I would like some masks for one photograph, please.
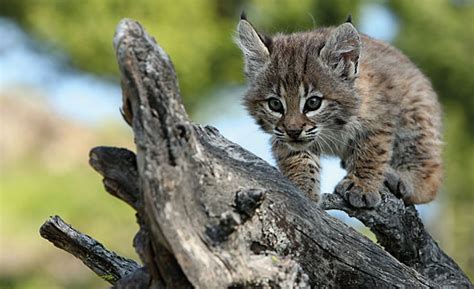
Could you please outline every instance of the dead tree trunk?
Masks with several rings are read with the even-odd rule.
[[[187,116],[181,101],[176,75],[169,57],[136,21],[124,20],[118,25],[114,40],[114,45],[122,77],[124,119],[133,127],[137,149],[136,154],[123,149],[100,147],[91,150],[90,163],[103,176],[106,190],[129,204],[136,210],[140,229],[134,241],[134,245],[144,265],[140,270],[132,260],[121,259],[116,263],[116,255],[98,251],[76,240],[84,237],[79,234],[63,234],[71,228],[66,225],[56,225],[61,219],[54,218],[46,222],[41,229],[42,236],[81,259],[92,268],[97,260],[112,267],[93,271],[107,275],[116,288],[245,288],[249,287],[302,288],[416,288],[435,287],[472,288],[472,284],[454,261],[443,252],[424,228],[414,207],[407,207],[384,188],[382,204],[376,210],[352,209],[339,195],[326,195],[321,206],[325,209],[336,209],[345,211],[359,219],[374,232],[383,248],[334,218],[308,199],[273,167],[247,151],[223,138],[215,128],[202,126],[192,123]],[[83,249],[66,245],[75,242]]]

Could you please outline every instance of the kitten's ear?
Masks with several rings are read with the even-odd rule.
[[[237,44],[243,52],[245,63],[245,73],[249,79],[254,77],[265,64],[269,61],[271,40],[270,38],[260,36],[250,23],[245,17],[246,16],[242,16],[237,27],[238,34],[235,40]]]
[[[346,80],[353,80],[357,77],[358,71],[358,65],[360,53],[361,43],[359,35],[352,23],[346,22],[336,28],[330,35],[324,46],[320,52],[320,57],[322,61],[335,71],[337,75]]]

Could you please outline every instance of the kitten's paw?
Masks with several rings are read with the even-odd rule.
[[[346,193],[346,198],[352,206],[359,208],[375,208],[381,201],[381,197],[379,193],[377,192],[362,192],[362,190],[356,190],[351,190]]]
[[[381,197],[378,191],[366,189],[361,185],[359,181],[346,175],[344,179],[339,182],[335,189],[335,193],[336,193],[344,197],[353,207],[360,208],[373,208],[377,206],[381,201]]]

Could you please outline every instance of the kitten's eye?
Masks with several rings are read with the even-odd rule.
[[[306,102],[304,108],[304,112],[312,111],[316,110],[321,106],[322,100],[320,97],[317,97],[316,96],[309,98]]]
[[[268,105],[271,110],[279,113],[283,114],[284,108],[283,110],[283,106],[281,102],[281,101],[276,98],[272,97],[267,100],[268,101]]]

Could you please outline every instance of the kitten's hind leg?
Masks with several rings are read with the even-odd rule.
[[[396,171],[391,169],[385,173],[385,184],[393,194],[399,198],[403,199],[406,204],[420,204],[432,201],[435,197],[440,185],[442,176],[441,175],[441,169],[437,166],[433,166],[436,168],[428,173],[421,171]]]
[[[418,204],[430,202],[434,199],[442,183],[441,148],[438,133],[432,129],[428,130],[425,128],[418,128],[418,133],[407,134],[395,142],[393,157],[391,163],[392,170],[391,173],[397,175],[398,183],[392,178],[386,176],[386,183],[393,192],[394,188],[401,196],[406,204]]]
[[[406,178],[401,177],[399,173],[390,167],[385,173],[385,181],[384,183],[387,187],[397,198],[404,199],[409,197],[413,195],[414,194],[413,189],[412,183]]]

